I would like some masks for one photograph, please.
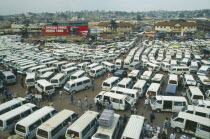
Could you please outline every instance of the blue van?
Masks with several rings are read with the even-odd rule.
[[[171,96],[175,96],[176,94],[177,89],[177,85],[168,84],[165,91],[165,95]]]

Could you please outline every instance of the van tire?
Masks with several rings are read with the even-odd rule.
[[[161,111],[161,109],[157,109],[156,112],[160,113]]]
[[[85,90],[88,90],[90,88],[87,86],[86,85]]]
[[[181,133],[182,132],[181,128],[176,127],[175,130],[177,133]]]

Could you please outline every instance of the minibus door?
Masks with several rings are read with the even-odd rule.
[[[172,110],[172,101],[163,101],[163,110],[170,111]]]
[[[186,120],[185,127],[184,129],[186,133],[194,134],[196,131],[197,126],[197,122],[192,121],[188,120]]]

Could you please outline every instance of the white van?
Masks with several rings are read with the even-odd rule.
[[[40,125],[36,131],[36,138],[39,139],[56,139],[64,136],[66,131],[69,126],[69,123],[72,123],[77,120],[78,116],[79,115],[70,110],[64,109],[53,117],[48,120]]]
[[[162,85],[164,81],[164,75],[163,74],[159,74],[159,73],[155,75],[151,80],[152,83],[160,83],[158,84]]]
[[[128,96],[132,98],[134,101],[134,103],[137,103],[139,99],[139,94],[138,90],[134,89],[125,88],[117,87],[113,87],[110,91],[110,92],[119,94],[123,94]]]
[[[70,126],[68,128],[66,131],[65,135],[66,139],[87,139],[91,137],[95,132],[97,128],[97,121],[100,116],[101,115],[97,112],[91,111],[87,111],[79,118]]]
[[[156,96],[160,94],[161,88],[160,84],[156,83],[151,83],[151,84],[148,89],[146,93],[146,97],[148,97],[146,98]]]
[[[133,82],[131,78],[123,78],[117,85],[118,87],[127,88],[132,88],[133,86]]]
[[[159,112],[163,111],[178,112],[184,108],[184,107],[188,105],[187,100],[185,97],[179,96],[156,96],[152,98],[151,97],[150,103],[151,109],[156,111]]]
[[[191,134],[199,138],[205,139],[209,139],[209,135],[210,133],[209,128],[210,130],[210,119],[208,118],[206,118],[196,115],[184,112],[180,112],[172,116],[170,121],[171,127],[175,129],[177,133],[182,132],[184,132],[190,134]]]
[[[140,79],[145,80],[148,82],[150,82],[152,77],[152,71],[146,71],[141,75]]]
[[[169,72],[171,68],[171,65],[170,64],[166,62],[162,62],[162,66],[161,67],[163,71]]]
[[[25,75],[23,74],[26,74],[27,70],[32,67],[36,67],[38,65],[36,64],[29,64],[31,65],[27,65],[19,68],[17,72],[17,73]]]
[[[27,70],[26,73],[30,73],[35,72],[41,69],[47,68],[47,66],[45,65],[41,65],[33,67],[32,67]]]
[[[197,84],[193,76],[189,74],[184,74],[183,81],[184,87],[187,88],[189,86],[196,86]]]
[[[156,64],[152,63],[147,63],[147,67],[149,71],[159,71],[160,70],[160,66]]]
[[[79,78],[86,77],[86,72],[82,70],[76,72],[70,76],[70,80],[74,80]]]
[[[1,104],[0,107],[0,115],[1,115],[9,111],[21,106],[22,105],[28,103],[28,102],[25,98],[17,97],[19,98],[14,98],[11,100]]]
[[[38,78],[39,79],[44,79],[48,81],[50,81],[50,80],[53,76],[54,78],[55,72],[47,72],[45,73]]]
[[[143,139],[144,137],[144,135],[145,123],[146,125],[145,121],[145,117],[137,115],[131,115],[127,124],[123,132],[121,139]]]
[[[16,134],[21,136],[25,138],[31,139],[35,137],[36,135],[36,131],[39,126],[46,121],[56,114],[57,112],[53,107],[45,106],[31,114],[25,118],[16,123],[15,128],[15,132]]]
[[[26,103],[28,104],[25,104],[8,112],[3,114],[4,115],[0,115],[0,131],[7,131],[11,132],[13,129],[15,125],[14,123],[15,123],[32,113],[38,109],[39,108],[35,105],[30,103]]]
[[[109,62],[106,61],[101,63],[106,70],[110,72],[112,72],[116,69],[114,64],[113,64]]]
[[[184,112],[196,115],[203,117],[208,118],[210,119],[210,112],[209,108],[202,107],[191,105],[187,105],[189,106],[186,106],[180,111]]]
[[[81,70],[85,70],[86,66],[90,65],[90,62],[84,62],[77,65],[77,67]]]
[[[121,69],[123,66],[123,60],[122,59],[118,59],[115,61],[115,65],[116,69]]]
[[[124,63],[123,67],[124,69],[128,69],[130,64],[132,63],[132,57],[126,57],[126,59],[124,59]]]
[[[67,61],[61,61],[59,62],[53,64],[53,65],[55,68],[56,66],[59,71],[61,70],[61,66],[67,64],[69,62]]]
[[[174,74],[170,74],[169,77],[168,84],[174,85],[178,86],[178,76]]]
[[[69,67],[71,68],[64,69],[60,72],[63,73],[68,77],[66,78],[68,78],[79,70],[78,67]]]
[[[37,83],[36,81],[35,87],[40,93],[43,92],[47,94],[51,94],[55,93],[55,89],[52,83],[51,83],[46,80],[42,79],[43,80],[37,80]]]
[[[64,87],[65,92],[69,94],[69,93],[73,93],[73,94],[79,91],[84,89],[88,89],[90,88],[92,84],[90,78],[86,77],[81,77],[83,78],[74,79],[76,80],[71,80],[66,83]]]
[[[210,101],[208,100],[199,100],[199,99],[195,101],[194,100],[193,105],[196,106],[207,108],[210,108]]]
[[[189,86],[189,89],[186,90],[186,94],[189,102],[191,105],[194,101],[199,100],[204,100],[204,96],[200,89],[198,88],[200,87],[193,86]]]
[[[91,138],[92,139],[101,139],[105,138],[108,139],[106,138],[111,139],[117,139],[118,137],[119,132],[121,128],[120,119],[120,115],[118,114],[114,114],[113,117],[111,124],[108,128],[108,126],[104,126],[100,125],[99,126],[96,132]],[[103,115],[100,116],[104,119],[104,117],[102,117]],[[99,119],[100,121],[100,118]]]
[[[140,70],[132,70],[128,75],[128,77],[132,79],[134,82],[138,80],[139,78],[140,80],[140,73],[141,75]]]
[[[129,105],[133,105],[134,101],[133,103],[133,99],[129,99],[131,98],[127,96],[122,94],[117,94],[115,93],[114,95],[114,93],[102,91],[103,92],[100,92],[94,99],[95,104],[97,101],[101,101],[101,104],[104,106],[108,107],[110,102],[111,104],[112,102],[113,108],[113,109],[118,110],[125,110],[127,109]]]
[[[190,61],[188,60],[190,59],[185,58],[183,59],[182,60],[180,63],[181,66],[189,66]]]
[[[146,93],[147,89],[147,82],[144,80],[137,80],[137,81],[134,85],[132,89],[134,89],[138,90],[139,96],[140,97],[144,97],[142,96]]]
[[[87,66],[86,65],[85,71],[88,73],[91,69],[96,67],[99,66],[99,63],[93,63],[91,64]]]
[[[105,57],[103,56],[94,56],[93,58],[92,56],[91,62],[94,63],[100,63],[104,61],[105,59]]]
[[[175,60],[171,60],[170,65],[172,66],[170,67],[174,67],[178,66],[177,61]]]
[[[25,80],[25,83],[27,87],[35,86],[36,78],[36,74],[34,73],[28,73]]]
[[[190,72],[197,72],[199,67],[198,68],[198,64],[197,61],[191,61],[190,70]]]
[[[106,72],[105,68],[102,66],[98,66],[94,68],[93,68],[89,71],[89,75],[92,77],[96,78],[102,75]]]
[[[198,62],[201,62],[202,59],[201,58],[199,55],[194,55],[194,60]]]
[[[40,76],[47,72],[57,72],[58,71],[56,67],[47,67],[49,68],[44,68],[37,71],[36,74],[38,78]]]
[[[209,71],[210,70],[208,66],[201,66],[199,70],[197,71],[197,75],[204,75],[204,76],[208,75]]]
[[[68,79],[66,75],[62,73],[57,73],[55,76],[50,79],[50,83],[51,83],[55,86],[53,87],[58,87],[58,88],[63,86],[67,80]]]
[[[175,74],[179,75],[183,73],[188,74],[190,74],[190,70],[189,67],[185,66],[173,66],[175,67],[171,67],[170,72],[171,74]]]
[[[72,67],[76,67],[78,65],[75,63],[69,63],[61,66],[61,70],[66,69]]]
[[[111,88],[117,85],[117,84],[120,80],[119,81],[119,77],[118,77],[113,76],[103,81],[102,86],[102,90],[105,91],[110,91]]]

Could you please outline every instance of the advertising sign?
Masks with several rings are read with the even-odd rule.
[[[88,31],[88,26],[43,26],[42,29],[42,34],[55,35],[87,35]]]

